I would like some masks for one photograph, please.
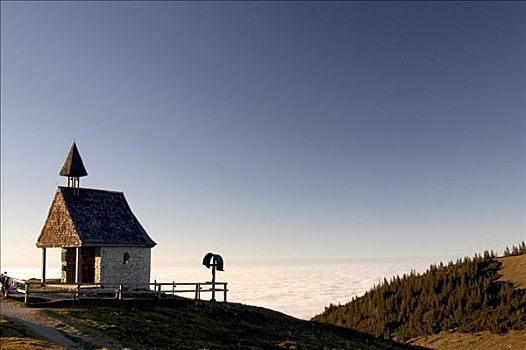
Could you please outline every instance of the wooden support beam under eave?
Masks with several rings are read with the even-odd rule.
[[[46,248],[42,248],[42,267],[41,282],[44,283],[46,282]]]

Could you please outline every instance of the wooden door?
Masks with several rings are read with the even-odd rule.
[[[82,260],[81,267],[82,272],[81,277],[81,281],[84,282],[93,283],[95,279],[95,247],[85,247],[81,249],[81,256]]]
[[[66,248],[65,252],[65,256],[63,260],[64,261],[64,265],[63,267],[66,274],[66,283],[75,283],[76,265],[76,248]]]

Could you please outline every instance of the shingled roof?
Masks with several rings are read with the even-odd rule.
[[[78,195],[74,193],[75,189],[68,187],[58,187],[46,221],[37,242],[37,247],[69,247],[92,246],[127,246],[152,247],[157,245],[148,235],[131,210],[122,192],[117,192],[83,188],[77,189]]]
[[[74,142],[68,154],[64,164],[60,172],[60,176],[76,177],[80,177],[87,176],[87,172],[84,166],[82,159],[78,150],[76,146],[75,142]]]

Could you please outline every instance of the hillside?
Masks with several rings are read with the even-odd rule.
[[[74,333],[66,334],[69,339],[74,339],[85,348],[99,348],[102,337],[106,348],[113,349],[129,348],[134,349],[365,349],[417,349],[421,347],[400,344],[347,329],[315,322],[301,320],[267,309],[233,303],[215,303],[182,299],[163,299],[146,301],[122,300],[86,300],[78,302],[70,301],[55,302],[40,309],[45,315],[59,321],[62,326],[74,329]],[[2,334],[4,344],[20,340],[7,338]],[[27,346],[26,349],[41,349],[46,347],[33,347]],[[17,303],[17,307],[24,308],[21,303]],[[37,340],[30,339],[35,345]]]
[[[511,330],[505,333],[501,333],[497,334],[487,331],[472,333],[466,333],[454,331],[443,331],[436,335],[422,336],[411,339],[408,343],[441,350],[456,350],[460,348],[468,348],[471,350],[485,350],[489,349],[500,350],[507,350],[511,349],[526,350],[526,329],[521,330]],[[515,288],[526,289],[526,254],[515,256],[508,256],[497,259],[501,264],[500,272],[502,276],[500,277],[499,281],[507,281],[513,283]]]
[[[454,332],[460,333],[503,334],[511,330],[520,330],[523,337],[526,329],[526,290],[522,288],[526,274],[525,247],[523,243],[511,251],[507,251],[508,257],[497,258],[493,252],[486,252],[473,258],[465,258],[454,263],[433,265],[423,274],[412,273],[382,283],[363,295],[344,305],[331,305],[321,314],[313,319],[358,330],[374,335],[404,341],[415,338]],[[429,345],[429,343],[421,342],[419,344]]]
[[[412,339],[407,343],[427,347],[431,349],[442,350],[457,350],[461,349],[478,350],[526,350],[526,330],[512,330],[502,334],[496,334],[488,331],[472,333],[467,333],[452,331],[443,331],[435,335],[423,336]]]
[[[66,349],[62,347],[41,338],[33,334],[22,326],[8,320],[4,317],[0,315],[0,349],[5,350],[33,350],[38,349],[61,350]]]
[[[501,268],[500,272],[503,276],[498,280],[502,281],[506,281],[511,283],[517,288],[522,289],[526,289],[526,253],[521,255],[513,256],[508,256],[497,260],[501,263]]]

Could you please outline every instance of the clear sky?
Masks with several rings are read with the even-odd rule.
[[[123,191],[132,209],[158,246],[153,251],[155,264],[199,259],[206,251],[217,251],[228,259],[357,258],[463,256],[489,249],[499,250],[525,239],[525,89],[526,5],[522,2],[288,2],[16,2],[1,2],[1,232],[3,265],[38,265],[40,253],[35,245],[57,185],[66,183],[58,174],[71,143],[76,141],[90,176],[82,179],[82,186]]]

